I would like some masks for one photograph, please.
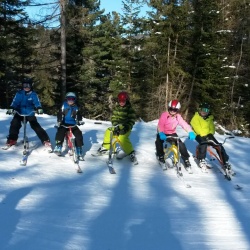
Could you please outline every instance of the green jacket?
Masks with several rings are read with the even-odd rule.
[[[213,115],[209,115],[205,120],[198,112],[196,112],[192,119],[190,123],[193,129],[196,134],[196,135],[200,135],[201,137],[205,136],[209,134],[214,134],[215,132],[214,119]]]
[[[121,124],[126,128],[124,129],[128,131],[131,130],[136,120],[136,116],[135,112],[130,103],[130,102],[127,101],[126,105],[124,106],[123,107],[118,104],[116,104],[111,117],[111,121],[113,126],[120,124]]]

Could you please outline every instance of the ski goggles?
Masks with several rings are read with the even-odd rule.
[[[178,112],[179,109],[170,107],[169,106],[168,110],[174,112]]]
[[[66,100],[69,101],[75,101],[75,97],[67,97]]]
[[[31,88],[31,85],[28,83],[24,83],[22,84],[23,88]]]
[[[209,113],[210,109],[208,108],[201,108],[201,111],[207,113]]]

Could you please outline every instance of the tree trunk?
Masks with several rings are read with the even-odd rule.
[[[63,101],[65,97],[66,91],[66,18],[65,14],[66,0],[60,0],[61,18],[61,100]]]
[[[169,88],[169,72],[170,56],[170,45],[171,39],[169,36],[168,43],[167,59],[167,71],[166,75],[165,90],[165,99],[166,97],[165,104],[165,110],[167,110],[168,106],[168,97],[172,95],[169,94],[173,94],[168,92],[171,92],[171,88]]]
[[[236,108],[234,102],[234,91],[237,79],[238,79],[238,73],[242,57],[243,51],[243,42],[244,38],[242,37],[241,41],[240,52],[239,58],[236,69],[235,75],[233,79],[231,90],[230,101],[231,113],[232,111],[231,120],[231,125],[235,126],[236,125],[235,108]],[[237,108],[239,108],[238,106]]]

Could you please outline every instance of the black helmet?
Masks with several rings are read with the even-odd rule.
[[[32,89],[33,85],[33,80],[30,78],[24,78],[22,82],[22,88],[28,88]]]
[[[205,112],[208,113],[210,112],[210,105],[207,103],[201,103],[199,106],[199,111]]]

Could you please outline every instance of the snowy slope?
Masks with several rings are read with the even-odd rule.
[[[85,119],[85,126],[80,127],[83,132],[84,139],[85,161],[81,163],[83,174],[76,173],[76,169],[68,156],[60,158],[53,154],[48,154],[43,148],[37,137],[28,125],[28,134],[32,151],[27,166],[20,166],[19,162],[22,155],[22,145],[18,146],[5,151],[0,149],[0,249],[23,250],[130,250],[229,250],[233,249],[242,250],[250,250],[250,187],[249,183],[250,177],[249,165],[250,139],[238,137],[227,141],[225,148],[230,156],[230,160],[237,175],[231,182],[225,180],[220,172],[215,167],[207,173],[202,173],[191,158],[194,174],[189,174],[183,169],[185,179],[193,188],[186,188],[176,175],[173,169],[163,172],[156,161],[154,141],[157,121],[147,123],[141,122],[136,124],[131,135],[131,139],[137,153],[139,165],[133,166],[127,157],[120,161],[115,160],[114,165],[117,175],[110,175],[105,162],[107,157],[92,157],[91,153],[98,149],[102,141],[104,131],[111,123],[94,124],[95,121]],[[12,117],[5,114],[6,110],[0,110],[0,143],[4,146]],[[54,144],[56,117],[41,114],[38,118],[41,125],[46,129]],[[191,155],[195,152],[196,142],[186,139],[186,145]],[[240,191],[234,189],[235,184],[241,185],[244,189]],[[216,135],[218,141],[223,141],[224,136]],[[178,135],[185,135],[181,128]]]

